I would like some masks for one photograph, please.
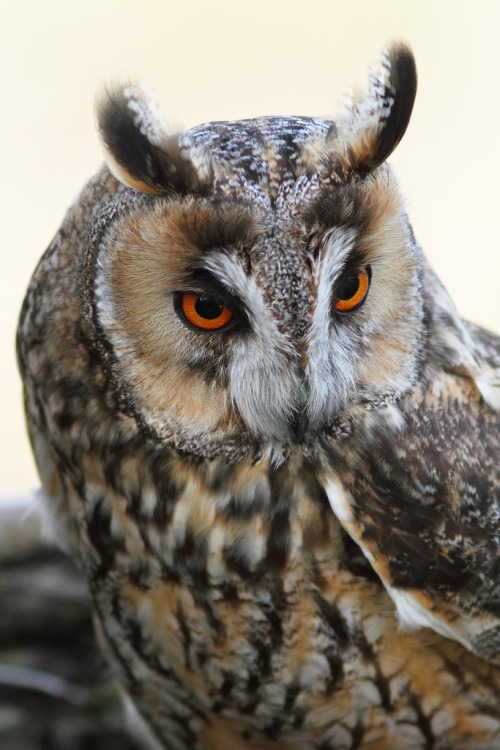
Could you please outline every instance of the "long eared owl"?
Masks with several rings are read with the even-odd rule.
[[[383,53],[365,95],[353,99],[338,118],[274,117],[205,124],[182,133],[171,133],[148,89],[128,83],[104,95],[97,107],[98,127],[107,161],[72,206],[33,276],[19,320],[18,349],[30,436],[58,540],[78,559],[89,583],[97,631],[123,689],[156,745],[171,750],[351,750],[500,748],[500,339],[461,318],[416,243],[393,172],[385,161],[407,130],[416,91],[415,63],[409,48],[396,44]]]

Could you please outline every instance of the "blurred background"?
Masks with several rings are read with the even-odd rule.
[[[344,86],[365,87],[367,66],[376,62],[381,47],[391,39],[405,39],[415,51],[419,75],[419,89],[410,128],[391,160],[399,176],[416,236],[456,303],[462,315],[500,333],[500,254],[497,249],[500,151],[499,43],[500,3],[496,0],[301,0],[91,0],[21,0],[16,3],[3,2],[0,35],[1,102],[0,135],[2,158],[0,243],[2,263],[0,302],[3,322],[0,328],[1,384],[0,488],[2,497],[38,483],[24,427],[21,391],[14,355],[15,326],[24,293],[37,260],[57,229],[65,210],[102,160],[93,125],[93,101],[96,88],[123,74],[147,81],[157,90],[173,122],[183,129],[205,121],[279,114],[327,115],[337,113]]]

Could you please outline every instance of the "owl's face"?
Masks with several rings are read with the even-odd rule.
[[[87,277],[96,337],[120,391],[136,416],[156,434],[196,453],[203,445],[203,456],[218,453],[226,444],[309,443],[360,403],[384,403],[408,389],[415,379],[422,326],[423,308],[418,255],[392,173],[383,161],[404,134],[415,92],[414,62],[405,50],[396,48],[385,61],[386,89],[377,88],[342,121],[301,118],[269,118],[231,123],[210,123],[175,137],[167,135],[149,98],[139,89],[126,87],[104,102],[99,113],[101,134],[112,170],[128,186],[116,210],[102,226],[91,248]]]

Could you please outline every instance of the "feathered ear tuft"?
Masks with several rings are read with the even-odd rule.
[[[409,122],[415,98],[417,86],[417,77],[415,61],[411,50],[403,44],[396,44],[382,52],[378,68],[369,70],[369,84],[367,93],[364,97],[356,101],[348,103],[347,126],[345,134],[347,150],[348,169],[362,173],[368,173],[385,161],[398,144],[405,132]]]
[[[200,177],[189,154],[189,144],[181,143],[179,137],[170,133],[155,96],[145,86],[126,83],[100,96],[96,102],[96,112],[97,128],[109,168],[121,182],[140,191],[161,195],[174,192],[184,194],[200,186]]]

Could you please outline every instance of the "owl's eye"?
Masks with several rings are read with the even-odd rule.
[[[344,276],[337,288],[333,304],[336,311],[341,312],[351,312],[360,307],[367,295],[369,289],[371,276],[369,267],[361,270]]]
[[[221,302],[213,298],[202,294],[186,293],[181,293],[176,300],[176,308],[179,315],[185,324],[192,329],[201,332],[214,332],[219,331],[227,326],[233,317],[233,311]]]

